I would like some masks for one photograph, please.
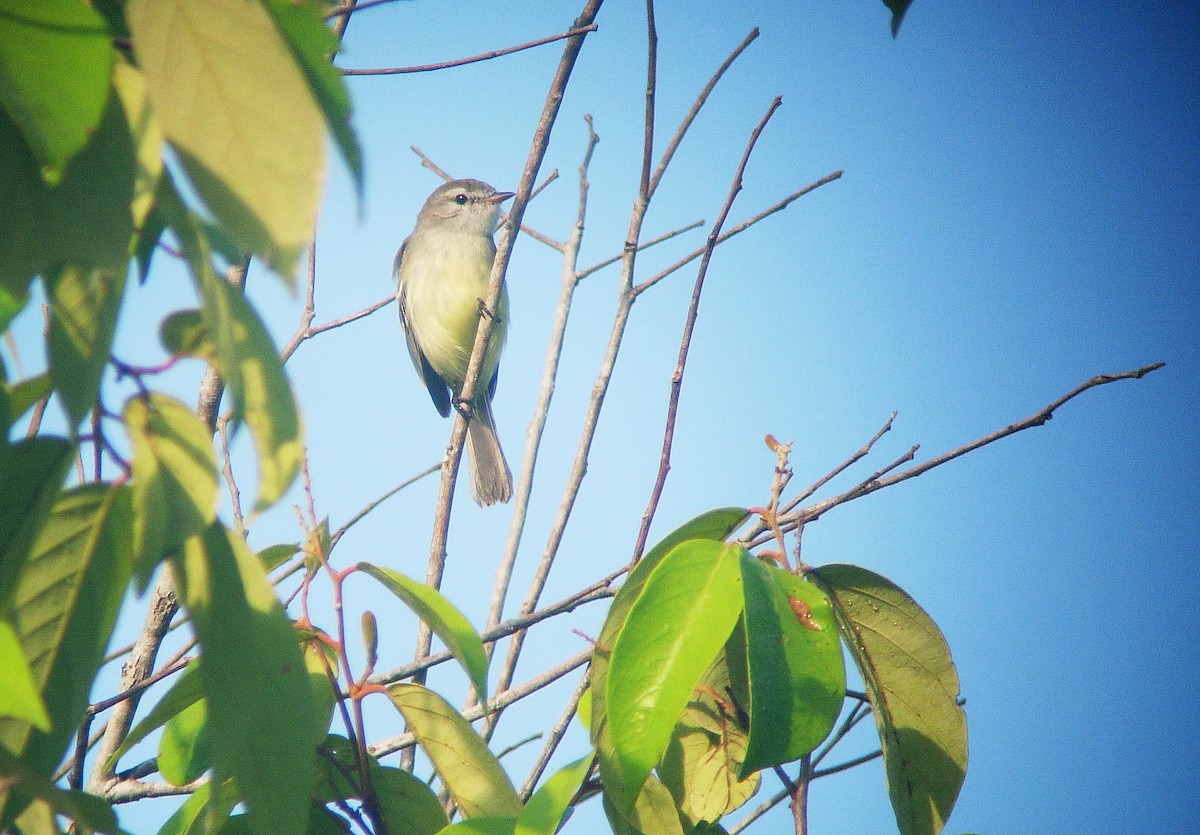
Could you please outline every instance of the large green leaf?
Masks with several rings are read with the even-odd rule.
[[[125,270],[80,269],[72,265],[48,271],[44,277],[47,287],[51,314],[48,338],[50,377],[73,425],[77,425],[95,405],[103,373],[109,359],[111,346],[125,287]]]
[[[397,768],[383,766],[372,760],[370,767],[371,781],[382,816],[389,832],[402,832],[414,835],[434,835],[450,823],[441,803],[429,786],[409,772]]]
[[[4,468],[0,470],[0,614],[7,613],[33,544],[57,497],[74,455],[74,445],[62,438],[34,437],[15,444],[9,448]]]
[[[138,159],[127,117],[118,96],[110,96],[99,124],[87,145],[69,163],[62,181],[53,187],[44,181],[37,160],[12,120],[0,108],[0,200],[5,207],[20,207],[20,211],[0,211],[0,284],[12,298],[23,298],[34,275],[60,264],[124,272],[134,228],[131,210]]]
[[[691,540],[723,541],[748,518],[747,511],[741,508],[721,508],[703,513],[671,532],[646,553],[630,573],[625,582],[614,597],[594,649],[589,669],[591,706],[589,726],[593,743],[599,752],[602,772],[606,762],[611,762],[613,748],[607,720],[606,700],[608,671],[612,648],[634,604],[641,594],[650,575],[666,555],[678,544]],[[606,790],[615,792],[620,790],[614,780]]]
[[[465,817],[515,817],[521,812],[521,804],[509,778],[484,741],[457,711],[435,692],[417,684],[396,684],[388,688],[388,696],[404,716],[407,724]]]
[[[308,792],[314,749],[311,735],[312,695],[296,633],[278,601],[258,559],[238,536],[216,523],[186,542],[180,555],[173,559],[178,587],[203,651],[200,673],[208,706],[209,732],[218,779],[234,776],[257,833],[304,833],[309,809]]]
[[[344,77],[332,64],[330,57],[338,51],[340,41],[325,22],[324,7],[319,3],[310,1],[297,3],[290,0],[266,0],[265,5],[294,54],[307,79],[316,101],[325,117],[326,125],[350,171],[360,198],[363,190],[363,168],[362,151],[356,134],[350,125],[351,101]]]
[[[203,701],[194,703],[170,718],[164,726],[159,742],[156,761],[159,773],[172,785],[183,786],[197,779],[212,766],[211,749],[207,727],[207,708]]]
[[[518,817],[514,835],[553,835],[557,832],[575,794],[591,769],[594,753],[588,755],[564,766],[549,778],[531,797]]]
[[[934,835],[941,831],[952,810],[965,776],[967,761],[966,715],[958,703],[959,681],[947,643],[935,623],[908,594],[886,578],[860,567],[840,564],[820,567],[813,576],[831,598],[838,626],[865,683],[881,741],[891,800],[901,835]]]
[[[387,589],[404,601],[447,647],[466,671],[481,702],[486,701],[487,691],[488,658],[479,635],[464,615],[434,588],[393,570],[362,562],[357,565],[358,569],[380,581]]]
[[[125,10],[138,62],[146,76],[148,93],[165,137],[172,144],[198,193],[218,220],[246,250],[261,256],[281,275],[290,276],[313,230],[324,170],[324,121],[304,70],[297,62],[293,51],[262,4],[240,0],[130,0]]]
[[[96,129],[109,94],[109,81],[114,52],[106,23],[91,7],[76,0],[43,0],[34,4],[23,0],[0,0],[0,103],[20,128],[28,145],[44,168],[48,181],[57,182],[68,160],[81,150]]]
[[[177,333],[170,323],[178,321],[189,336],[183,340],[191,353],[211,350],[213,360],[252,433],[257,454],[259,486],[256,508],[261,510],[279,500],[298,474],[303,453],[300,422],[294,398],[278,355],[265,328],[241,290],[217,275],[213,270],[209,247],[198,220],[183,204],[169,177],[162,177],[156,203],[176,233],[203,300],[200,330],[193,315],[173,316],[163,323],[164,341],[171,342]]]
[[[21,755],[25,762],[46,773],[59,764],[86,706],[92,682],[101,662],[129,579],[127,490],[92,483],[61,494],[21,569],[7,616],[19,639],[34,682],[44,700],[51,719],[51,730],[45,733],[33,729],[27,722],[0,718],[0,744]]]
[[[186,539],[202,531],[215,520],[218,491],[217,466],[210,433],[205,425],[189,407],[165,394],[150,393],[130,398],[124,410],[124,423],[130,438],[133,452],[131,465],[137,574],[143,587],[147,584],[156,565],[166,553],[181,546]]]
[[[745,595],[745,629],[750,733],[740,778],[760,769],[791,762],[812,751],[829,734],[839,714],[845,693],[845,671],[841,644],[829,600],[818,588],[786,571],[743,552],[741,566]]]
[[[655,567],[633,605],[612,649],[606,687],[607,719],[613,750],[600,749],[602,775],[607,789],[614,788],[620,793],[614,799],[622,810],[627,812],[651,769],[657,764],[696,685],[727,639],[742,610],[742,591],[739,558],[742,548],[708,540],[690,540],[677,545]]]
[[[219,785],[215,799],[212,794],[214,784],[210,781],[201,784],[181,806],[169,818],[158,831],[158,835],[207,835],[212,832],[221,831],[221,824],[227,820],[239,800],[236,784],[233,780],[227,780]]]

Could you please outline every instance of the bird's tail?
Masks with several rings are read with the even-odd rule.
[[[467,427],[466,446],[472,475],[471,490],[474,500],[482,506],[508,502],[512,494],[512,476],[503,453],[493,421],[490,401],[486,397],[476,398],[472,405],[472,417]]]

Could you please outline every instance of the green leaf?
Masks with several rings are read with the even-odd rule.
[[[566,765],[549,778],[530,798],[518,817],[514,835],[553,835],[557,832],[572,799],[589,772],[594,758],[594,752]]]
[[[708,540],[685,541],[670,551],[652,571],[613,646],[607,681],[607,720],[614,751],[601,750],[601,767],[606,790],[615,780],[623,810],[628,810],[651,769],[658,763],[696,684],[722,647],[743,609],[739,558],[742,548]]]
[[[9,446],[5,467],[0,472],[0,615],[6,614],[33,544],[54,504],[75,452],[74,446],[63,438],[34,437]]]
[[[290,277],[313,229],[324,171],[324,121],[305,73],[263,5],[242,0],[131,0],[125,10],[138,62],[146,76],[148,93],[165,137],[171,143],[202,200],[244,250],[262,256],[279,275]]]
[[[121,756],[155,730],[166,724],[170,719],[203,699],[203,693],[199,669],[200,659],[195,659],[189,663],[167,693],[162,696],[147,715],[134,726],[122,743],[110,757],[105,767],[108,771],[114,769]]]
[[[488,658],[479,635],[467,619],[437,590],[394,570],[378,567],[366,562],[359,562],[357,568],[377,580],[406,604],[443,642],[466,671],[481,703],[485,703],[487,692]]]
[[[208,327],[200,310],[190,309],[174,312],[165,318],[160,327],[160,340],[167,351],[175,356],[191,356],[213,361],[217,355],[209,334]]]
[[[29,297],[23,293],[11,293],[0,284],[0,332],[7,330],[12,321],[24,309]]]
[[[885,6],[892,12],[891,27],[891,32],[894,38],[898,35],[901,24],[906,13],[913,0],[883,0]]]
[[[740,777],[764,768],[791,762],[814,750],[828,735],[838,717],[845,694],[845,666],[836,624],[829,600],[817,587],[787,572],[743,552],[741,566],[745,597],[745,625],[750,735]]]
[[[227,820],[239,800],[236,785],[231,779],[219,785],[216,798],[212,798],[213,782],[202,783],[158,831],[158,835],[205,835],[209,833],[221,831],[221,824]]]
[[[48,372],[29,378],[12,385],[8,390],[9,400],[10,419],[14,421],[18,419],[43,397],[51,394],[52,388]]]
[[[324,9],[319,3],[311,2],[296,3],[289,0],[266,0],[265,5],[294,54],[298,64],[303,71],[325,119],[326,125],[351,173],[360,201],[363,195],[363,170],[362,151],[356,134],[350,125],[351,100],[343,75],[332,65],[331,56],[339,50],[340,42],[325,22]]]
[[[300,422],[292,392],[279,357],[263,324],[241,291],[213,271],[208,246],[195,217],[183,204],[168,177],[164,177],[159,187],[158,203],[178,237],[203,299],[202,317],[207,339],[213,341],[213,360],[252,433],[256,448],[259,473],[259,492],[255,508],[262,509],[278,501],[298,474],[303,453]]]
[[[206,705],[202,702],[196,702],[170,718],[165,725],[159,744],[157,759],[158,770],[170,784],[182,787],[198,778],[211,767],[211,751],[208,738]]]
[[[109,82],[114,53],[105,20],[85,4],[68,0],[44,0],[35,4],[21,0],[0,0],[0,103],[20,128],[23,136],[46,171],[46,180],[57,183],[68,160],[80,151],[96,129],[109,94]]]
[[[0,691],[0,716],[14,717],[28,722],[40,731],[47,732],[51,729],[51,721],[34,680],[18,636],[10,623],[0,620],[0,677],[6,684]]]
[[[266,571],[271,571],[288,561],[300,550],[297,543],[283,543],[266,547],[258,552],[258,556]]]
[[[0,187],[0,205],[21,207],[21,211],[0,211],[0,285],[11,298],[23,298],[34,275],[65,263],[81,269],[107,269],[124,274],[134,227],[131,210],[138,159],[127,116],[118,96],[110,96],[99,124],[87,145],[69,162],[62,181],[53,187],[43,179],[37,160],[10,117],[0,107]]]
[[[593,653],[589,671],[591,708],[589,725],[592,740],[599,753],[603,773],[606,763],[612,761],[612,742],[607,719],[606,700],[608,669],[612,648],[627,619],[629,612],[641,594],[650,575],[666,555],[678,544],[691,540],[723,541],[749,517],[743,508],[723,508],[706,512],[691,520],[665,537],[641,558],[613,599]],[[616,782],[611,780],[605,791],[619,791]]]
[[[108,362],[125,283],[125,271],[85,270],[69,266],[47,272],[45,278],[51,313],[48,342],[51,378],[73,425],[77,425],[95,406],[103,373]]]
[[[128,581],[128,503],[126,490],[92,483],[61,494],[21,569],[7,617],[17,634],[35,684],[44,699],[51,719],[51,730],[44,734],[19,719],[0,719],[0,743],[36,769],[47,773],[59,764],[87,704],[94,676],[101,663]]]
[[[304,833],[309,809],[308,789],[314,750],[308,731],[311,726],[312,695],[295,630],[287,618],[259,562],[240,537],[215,524],[186,542],[180,555],[173,559],[181,598],[188,611],[203,652],[200,671],[208,706],[209,731],[218,780],[231,776],[237,780],[239,795],[249,809],[256,833]]]
[[[863,678],[872,707],[882,747],[890,795],[901,835],[934,835],[941,831],[953,808],[965,776],[967,761],[966,715],[958,703],[959,682],[947,643],[935,623],[904,591],[890,581],[866,569],[850,565],[823,566],[811,575],[830,597],[840,631]]]
[[[379,805],[381,814],[389,832],[408,833],[412,835],[433,835],[449,825],[449,819],[440,801],[427,784],[409,772],[397,768],[383,766],[372,760],[370,766],[371,782]]]
[[[731,680],[730,667],[739,664],[744,668],[745,633],[739,622],[726,644],[726,650],[718,655],[701,680],[673,732],[672,738],[657,770],[658,777],[671,793],[681,814],[687,821],[716,820],[740,807],[756,793],[762,780],[756,772],[745,779],[738,778],[745,757],[748,739],[747,718],[742,703],[748,704],[748,695],[736,694]]]
[[[110,805],[99,797],[80,791],[66,791],[55,786],[52,781],[0,744],[0,786],[18,786],[25,795],[37,799],[26,813],[38,814],[44,810],[64,815],[76,821],[85,829],[116,835],[121,833],[115,814]],[[59,831],[50,814],[45,814],[49,828],[44,831],[53,832]],[[28,818],[22,817],[19,831],[29,834],[32,830],[23,825]],[[36,808],[44,803],[42,810]]]
[[[210,434],[206,426],[189,407],[169,396],[157,392],[131,398],[126,404],[123,419],[132,444],[131,483],[133,497],[135,550],[138,576],[143,589],[148,584],[154,569],[167,553],[180,547],[186,539],[202,531],[215,520],[218,491],[218,472]]]
[[[388,688],[388,696],[404,716],[407,724],[465,817],[515,817],[521,812],[521,804],[509,778],[484,741],[457,711],[436,693],[417,684],[396,684]]]

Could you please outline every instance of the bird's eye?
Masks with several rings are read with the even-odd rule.
[[[468,201],[468,196],[464,193],[459,193],[454,196],[454,201],[459,205],[466,205]]]

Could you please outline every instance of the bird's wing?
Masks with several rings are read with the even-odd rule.
[[[425,384],[435,407],[443,417],[448,417],[450,410],[450,390],[444,379],[433,369],[424,353],[416,341],[410,319],[410,314],[406,301],[406,293],[404,285],[400,282],[397,296],[400,320],[405,334],[408,351],[415,368]],[[407,240],[401,246],[394,260],[393,271],[394,278],[398,281],[405,247]]]

